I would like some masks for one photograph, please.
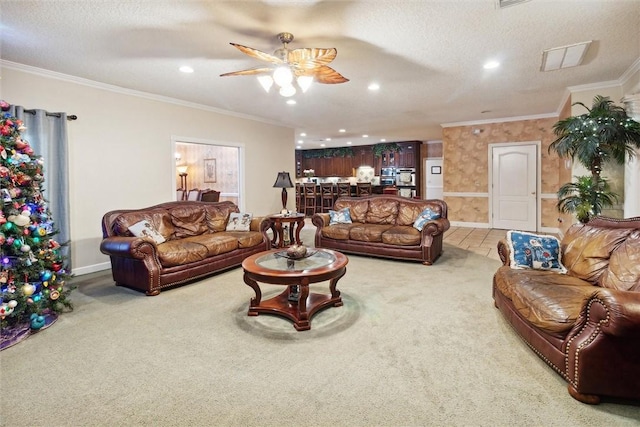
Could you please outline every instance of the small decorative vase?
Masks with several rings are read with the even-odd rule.
[[[294,244],[289,247],[286,252],[288,256],[294,259],[298,259],[302,258],[306,255],[307,251],[306,247],[307,246]]]

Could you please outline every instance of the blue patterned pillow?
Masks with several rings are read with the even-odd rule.
[[[547,235],[539,235],[531,233],[510,230],[507,233],[507,240],[510,251],[510,264],[512,268],[520,269],[524,268],[555,271],[563,274],[567,272],[566,268],[561,264],[560,242],[556,237]]]
[[[421,232],[425,225],[428,221],[440,218],[440,214],[433,211],[429,208],[427,208],[419,214],[413,225],[413,227]]]
[[[338,211],[331,210],[329,211],[330,219],[330,225],[341,224],[349,224],[353,222],[350,215],[349,207],[342,209]]]

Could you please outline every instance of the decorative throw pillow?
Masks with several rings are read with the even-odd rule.
[[[555,271],[563,274],[568,272],[561,262],[560,242],[556,237],[547,235],[541,235],[525,232],[511,230],[507,232],[507,241],[510,251],[510,263],[512,268],[519,269],[527,268],[531,269]]]
[[[429,208],[427,208],[419,214],[417,218],[414,222],[413,227],[420,231],[424,228],[425,224],[429,221],[440,218],[440,214],[433,211]]]
[[[250,226],[252,218],[252,214],[248,213],[230,213],[229,220],[227,224],[226,231],[250,231]]]
[[[349,208],[344,208],[338,211],[331,210],[329,211],[330,219],[330,225],[341,224],[348,224],[352,223],[352,221]]]
[[[165,242],[165,239],[155,228],[148,220],[142,220],[130,226],[129,230],[134,236],[144,238],[148,238],[152,240],[157,244]]]

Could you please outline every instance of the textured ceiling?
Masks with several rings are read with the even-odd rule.
[[[496,0],[280,1],[116,1],[112,0],[58,1],[1,0],[2,60],[209,106],[294,128],[306,134],[304,148],[318,148],[321,139],[332,138],[327,146],[342,146],[348,141],[358,144],[386,141],[440,139],[442,123],[550,114],[557,112],[567,87],[619,80],[640,57],[640,0],[533,0],[507,8],[497,8]],[[231,47],[230,41],[271,53],[281,45],[275,35],[286,30],[296,36],[290,47],[335,47],[339,55],[330,65],[351,81],[336,85],[314,84],[307,94],[296,96],[297,106],[285,105],[285,99],[275,93],[265,94],[254,77],[218,77],[222,73],[254,67],[263,64]],[[542,50],[589,40],[594,40],[582,66],[547,73],[539,72]],[[502,62],[499,69],[483,71],[483,62],[492,59]],[[181,74],[177,68],[185,63],[196,69],[193,74]],[[368,84],[375,81],[382,86],[378,92],[367,91]]]

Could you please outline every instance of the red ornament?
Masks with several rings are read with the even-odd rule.
[[[7,136],[8,135],[11,133],[11,130],[9,126],[4,126],[0,127],[0,134]]]
[[[22,140],[17,140],[15,144],[16,148],[20,150],[24,149],[24,148],[28,147],[28,143]]]
[[[57,263],[53,263],[51,267],[55,272],[58,272],[62,267],[62,265]]]
[[[24,235],[28,236],[30,234],[30,230],[28,228],[24,228],[23,233]]]

